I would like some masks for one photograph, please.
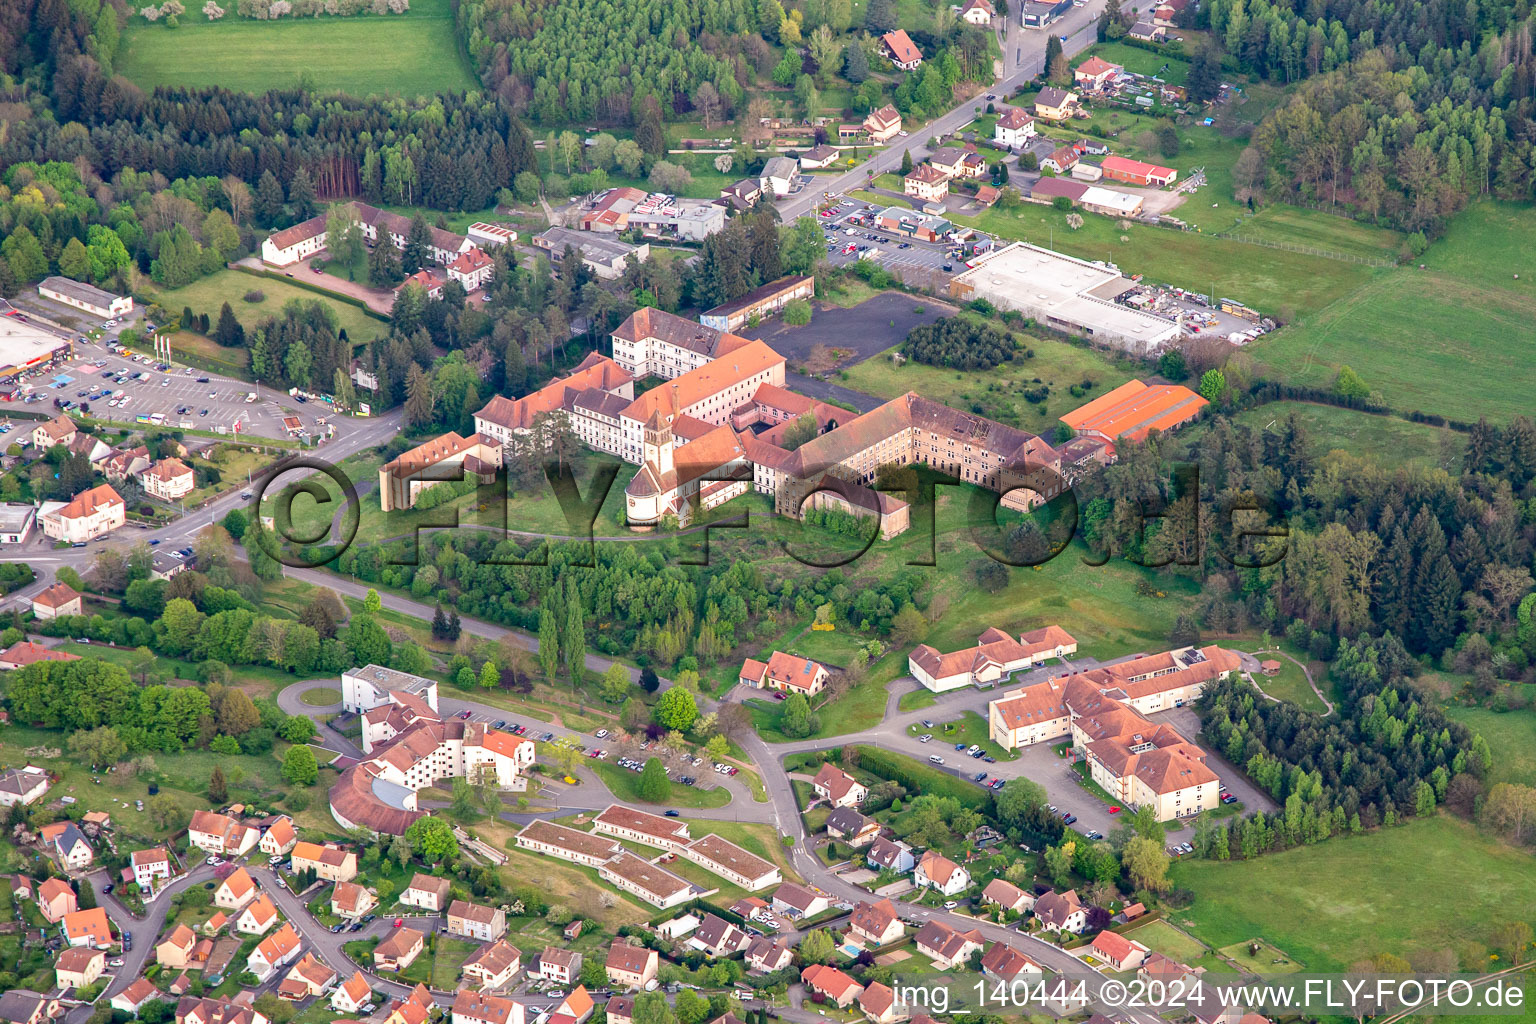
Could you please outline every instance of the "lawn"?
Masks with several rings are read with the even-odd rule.
[[[236,91],[258,92],[295,87],[303,74],[319,93],[341,91],[360,96],[375,93],[415,96],[478,87],[457,44],[451,0],[413,0],[410,11],[402,15],[297,18],[263,21],[244,19],[232,12],[219,22],[209,22],[190,8],[178,29],[133,18],[123,32],[123,47],[115,70],[146,90],[159,86],[222,86]]]
[[[300,696],[301,703],[312,706],[329,706],[342,700],[340,690],[330,687],[320,686],[303,691]]]
[[[936,752],[945,753],[937,744],[945,744],[952,751],[956,744],[963,743],[967,746],[978,745],[989,755],[1001,760],[1015,760],[1019,753],[1004,749],[991,740],[987,721],[976,712],[967,711],[960,718],[938,722],[935,729],[929,730],[916,723],[909,731],[915,735],[932,732]],[[982,770],[985,766],[977,766],[976,770]],[[961,761],[963,774],[965,763]]]
[[[1079,345],[1053,339],[1038,339],[1028,335],[1019,337],[1024,347],[1011,362],[986,373],[962,372],[908,360],[899,363],[891,357],[900,351],[898,346],[846,369],[837,382],[853,389],[887,399],[912,391],[957,409],[971,411],[1034,433],[1049,435],[1059,417],[1133,378],[1145,370],[1086,344]],[[1050,390],[1044,401],[1030,403],[1023,393],[1044,384]],[[1074,396],[1069,389],[1091,381],[1092,385]]]
[[[1260,937],[1316,971],[1339,970],[1384,951],[1406,956],[1416,951],[1458,946],[1465,941],[1486,945],[1498,923],[1536,918],[1536,861],[1527,854],[1484,837],[1471,826],[1442,815],[1353,838],[1340,838],[1263,857],[1251,862],[1182,861],[1172,866],[1170,880],[1195,894],[1191,908],[1173,913],[1172,920],[1217,949]],[[1437,880],[1447,884],[1405,884],[1405,880]],[[1462,963],[1463,969],[1481,969],[1485,964]]]
[[[1399,232],[1319,211],[1281,204],[1264,207],[1256,214],[1244,216],[1230,231],[1240,237],[1312,247],[1344,255],[1391,260],[1395,258],[1404,238]]]
[[[1270,315],[1279,315],[1282,319],[1314,313],[1361,288],[1379,272],[1363,265],[1216,238],[1203,233],[1129,223],[1095,215],[1085,216],[1083,227],[1075,231],[1066,225],[1066,212],[1026,203],[1012,210],[993,208],[975,216],[953,215],[952,220],[1009,239],[1020,239],[1084,259],[1111,261],[1128,274],[1143,274],[1149,283],[1169,284],[1220,297],[1231,297]]]
[[[1302,668],[1289,658],[1266,653],[1257,655],[1261,660],[1272,658],[1280,663],[1281,667],[1278,673],[1273,677],[1255,674],[1255,680],[1264,692],[1272,696],[1292,703],[1305,710],[1322,713],[1326,710],[1321,701],[1308,683]],[[1282,651],[1306,664],[1308,660],[1306,653],[1281,640],[1280,645]],[[1314,674],[1325,672],[1325,667],[1320,664],[1313,668]]]
[[[1170,85],[1184,85],[1191,65],[1188,61],[1175,57],[1166,57],[1151,51],[1121,43],[1105,42],[1094,45],[1071,61],[1074,68],[1084,62],[1092,55],[1122,66],[1129,72],[1149,77],[1158,76]]]
[[[174,314],[189,306],[196,313],[207,313],[216,321],[223,303],[228,301],[235,316],[249,333],[264,318],[281,316],[283,305],[292,300],[319,301],[333,310],[340,328],[345,329],[350,340],[357,343],[387,335],[387,324],[364,313],[361,308],[276,279],[261,277],[235,270],[225,269],[178,289],[149,291],[148,295]],[[255,303],[245,301],[244,296],[252,292],[261,292],[265,299]],[[316,22],[306,21],[305,26],[312,26]]]
[[[1234,421],[1261,430],[1281,430],[1289,416],[1295,415],[1308,433],[1314,457],[1339,449],[1388,467],[1407,466],[1442,468],[1454,474],[1458,473],[1465,444],[1465,436],[1447,428],[1409,421],[1392,415],[1380,415],[1337,407],[1283,400],[1243,411],[1233,417]],[[1208,428],[1201,423],[1194,430],[1202,432]],[[1189,441],[1199,436],[1192,432]]]
[[[1483,415],[1496,422],[1529,412],[1528,347],[1530,312],[1536,301],[1528,240],[1536,229],[1536,211],[1529,207],[1488,201],[1463,212],[1416,263],[1378,273],[1354,294],[1254,343],[1253,354],[1271,373],[1294,384],[1330,388],[1341,366],[1350,364],[1387,405],[1403,411],[1419,410],[1471,422]]]
[[[593,761],[587,765],[613,794],[616,799],[628,803],[648,804],[639,794],[639,773],[599,761]],[[730,792],[723,787],[718,786],[708,789],[686,786],[672,781],[665,805],[686,808],[711,808],[723,806],[730,802]]]
[[[1463,724],[1486,740],[1495,755],[1491,775],[1493,781],[1536,786],[1536,710],[1529,709],[1500,713],[1485,708],[1450,705],[1444,709],[1449,717]]]
[[[1157,952],[1183,963],[1191,965],[1207,952],[1206,948],[1199,942],[1165,921],[1157,920],[1126,933],[1137,941]]]

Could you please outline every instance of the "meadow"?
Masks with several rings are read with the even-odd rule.
[[[893,360],[899,346],[873,356],[840,374],[839,384],[888,400],[911,390],[957,409],[966,409],[1036,433],[1050,435],[1059,417],[1127,381],[1141,369],[1107,351],[1048,338],[1022,336],[1018,338],[1034,355],[1027,358],[1021,350],[1012,362],[985,373],[965,372],[909,361],[898,363]],[[1022,393],[1041,384],[1050,387],[1046,400],[1031,404]],[[1069,389],[1091,380],[1093,385],[1074,396]]]
[[[283,305],[294,299],[322,302],[334,312],[339,326],[353,343],[359,343],[388,335],[387,324],[367,314],[359,307],[276,279],[260,277],[235,270],[225,269],[177,289],[149,291],[150,296],[174,315],[189,306],[196,314],[208,313],[212,321],[216,322],[223,303],[228,302],[237,319],[248,332],[266,317],[280,317]],[[205,339],[202,343],[227,360],[234,358]],[[246,302],[243,296],[252,292],[260,292],[265,296],[260,302]]]
[[[1279,379],[1315,387],[1331,387],[1341,365],[1351,365],[1388,406],[1401,410],[1417,410],[1471,422],[1483,416],[1498,422],[1530,411],[1528,348],[1532,308],[1536,308],[1536,265],[1531,265],[1528,240],[1536,226],[1536,209],[1488,200],[1462,213],[1419,260],[1391,270],[1377,272],[1357,291],[1285,329],[1258,340],[1251,348],[1256,359]]]
[[[1526,709],[1501,713],[1485,708],[1451,704],[1446,706],[1446,715],[1484,737],[1495,755],[1491,776],[1491,781],[1536,786],[1536,710]]]
[[[1447,428],[1409,421],[1392,415],[1380,415],[1337,407],[1282,400],[1243,411],[1233,416],[1233,420],[1259,430],[1281,429],[1290,416],[1295,415],[1310,436],[1312,453],[1317,457],[1337,449],[1388,466],[1439,467],[1453,473],[1458,472],[1465,443],[1465,436]],[[1207,428],[1201,425],[1189,433],[1192,442]]]
[[[212,23],[191,8],[177,28],[133,17],[124,31],[117,72],[148,91],[159,86],[205,87],[216,86],[255,93],[295,87],[303,77],[317,92],[344,92],[352,95],[385,94],[414,96],[479,87],[458,47],[450,0],[412,0],[411,10],[402,15],[296,18],[263,21],[244,19],[232,13]]]
[[[1463,955],[1463,969],[1478,969],[1487,963],[1486,947],[1499,923],[1536,916],[1536,862],[1526,854],[1481,835],[1472,826],[1443,815],[1352,838],[1338,838],[1245,862],[1183,861],[1172,866],[1170,880],[1195,896],[1190,908],[1173,912],[1170,919],[1216,949],[1261,936],[1313,971],[1337,970],[1385,951],[1401,955],[1448,947]]]

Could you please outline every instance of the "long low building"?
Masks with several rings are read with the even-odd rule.
[[[594,867],[604,864],[624,850],[623,845],[616,840],[543,820],[535,820],[517,834],[516,841],[519,848]]]
[[[559,265],[568,247],[575,251],[584,264],[600,278],[613,281],[622,275],[630,256],[642,262],[649,258],[649,244],[632,245],[613,237],[578,231],[556,226],[532,237],[532,245],[548,252],[553,263]]]
[[[132,296],[120,296],[88,284],[60,276],[52,276],[44,279],[38,286],[38,292],[43,297],[103,318],[120,317],[132,311],[134,304]]]
[[[722,331],[736,331],[781,311],[789,302],[799,299],[808,300],[814,296],[815,278],[808,275],[793,275],[769,282],[736,299],[702,313],[699,318],[700,324]]]
[[[623,891],[628,892],[662,909],[666,909],[695,898],[705,896],[707,892],[684,879],[625,850],[598,868],[599,877]]]
[[[909,656],[909,672],[928,689],[935,692],[944,692],[966,686],[990,685],[1005,680],[1015,672],[1026,670],[1050,660],[1063,658],[1077,651],[1077,640],[1058,626],[1053,625],[1019,635],[1017,640],[1002,630],[992,627],[981,633],[976,646],[944,654],[925,644],[914,649]]]
[[[1109,266],[1072,257],[1023,242],[1017,242],[982,258],[980,263],[956,277],[951,284],[951,297],[963,302],[983,297],[1001,309],[1015,310],[1063,333],[1074,334],[1143,356],[1179,339],[1180,329],[1174,321],[1119,304],[1116,300],[1134,287],[1133,282]]]
[[[759,890],[782,881],[779,869],[776,865],[714,834],[708,834],[679,849],[679,855],[701,866],[734,884],[749,891]]]
[[[1095,437],[1111,442],[1124,438],[1136,441],[1144,440],[1152,431],[1168,431],[1198,418],[1210,402],[1183,385],[1149,385],[1139,380],[1132,380],[1061,417],[1063,423],[1081,437]]]

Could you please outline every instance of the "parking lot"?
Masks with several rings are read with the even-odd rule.
[[[907,267],[932,272],[957,272],[965,269],[964,264],[951,257],[952,247],[943,243],[931,243],[904,238],[867,224],[853,223],[850,218],[862,218],[878,211],[879,207],[857,200],[843,199],[834,209],[831,217],[819,217],[826,239],[827,259],[832,266],[841,266],[861,258],[872,258],[887,268]]]
[[[0,411],[54,412],[56,399],[76,404],[70,411],[85,413],[97,418],[124,423],[154,423],[170,427],[277,438],[288,436],[283,423],[284,416],[298,415],[304,428],[314,432],[316,419],[329,413],[329,407],[279,404],[251,397],[258,394],[252,384],[173,365],[161,372],[147,355],[114,355],[104,344],[76,344],[76,357],[23,381],[13,400],[0,403]]]

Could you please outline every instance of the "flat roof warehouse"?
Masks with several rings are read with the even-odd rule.
[[[1075,333],[1139,354],[1146,354],[1179,337],[1179,325],[1168,319],[1121,305],[1114,300],[1135,288],[1135,284],[1116,270],[1018,241],[984,258],[977,266],[957,276],[952,283],[952,296],[963,301],[981,296],[1000,308],[1016,310],[1062,332]]]
[[[71,344],[68,339],[62,338],[10,316],[0,317],[0,378],[7,378],[50,361],[59,351],[69,349]]]

